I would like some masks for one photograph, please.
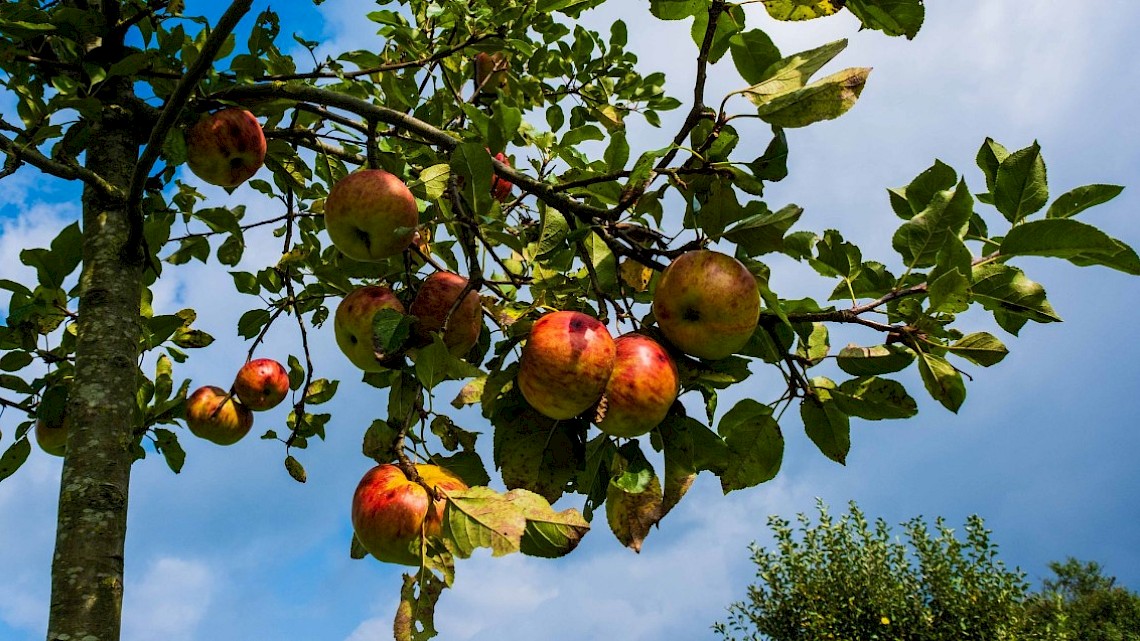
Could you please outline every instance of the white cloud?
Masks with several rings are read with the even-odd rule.
[[[127,641],[191,641],[198,638],[196,634],[197,626],[206,614],[216,588],[217,578],[212,570],[201,562],[165,556],[151,563],[146,572],[126,592],[124,600],[123,638]]]

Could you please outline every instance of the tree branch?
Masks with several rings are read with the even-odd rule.
[[[197,84],[213,65],[216,56],[239,21],[251,8],[252,0],[234,0],[222,15],[206,40],[198,56],[171,93],[151,130],[148,141],[135,166],[131,181],[127,205],[132,221],[131,235],[127,247],[133,249],[142,239],[142,221],[141,200],[145,184],[150,171],[158,158],[167,135],[176,122]]]
[[[80,166],[52,159],[44,155],[35,148],[17,142],[0,134],[0,149],[17,162],[25,162],[39,169],[44,173],[67,180],[80,180],[97,190],[103,196],[113,201],[122,201],[126,195],[119,189],[91,170]],[[5,172],[13,166],[9,164],[5,165]]]
[[[460,140],[452,134],[402,112],[323,88],[284,84],[234,86],[212,94],[209,98],[240,101],[283,99],[301,102],[310,102],[351,112],[367,120],[376,120],[417,135],[423,139],[424,143],[438,147],[443,151],[450,152],[460,144]],[[554,185],[534,179],[497,160],[492,160],[495,173],[558,210],[575,216],[587,223],[597,220],[615,220],[620,212],[588,205],[559,192]]]

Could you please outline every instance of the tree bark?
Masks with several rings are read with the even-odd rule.
[[[120,636],[128,488],[131,468],[141,326],[140,306],[143,278],[143,267],[125,259],[122,251],[130,226],[126,203],[105,198],[89,187],[83,194],[83,267],[80,278],[75,374],[68,406],[70,427],[61,483],[56,545],[52,569],[52,589],[48,641],[116,641]],[[129,113],[123,106],[133,91],[128,81],[100,89],[107,96],[100,120],[94,124],[93,141],[86,153],[86,166],[126,193],[140,148]]]

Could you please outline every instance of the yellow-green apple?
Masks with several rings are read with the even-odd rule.
[[[494,174],[492,180],[491,191],[493,198],[500,202],[504,202],[509,199],[513,187],[513,183]],[[499,161],[511,167],[511,161],[504,153],[500,152],[494,156],[494,159]]]
[[[442,331],[446,320],[447,327],[443,334],[444,343],[453,354],[461,356],[467,353],[477,342],[482,328],[480,295],[474,290],[469,291],[455,307],[469,280],[453,272],[436,272],[429,276],[420,287],[409,308],[409,313],[416,318],[413,329],[416,344],[425,345],[431,342],[433,333]],[[454,310],[448,320],[448,315],[454,306]]]
[[[187,426],[194,435],[221,445],[231,445],[242,439],[251,429],[253,422],[253,416],[250,409],[237,402],[221,388],[214,386],[203,386],[195,391],[186,401],[186,418]]]
[[[694,250],[678,256],[664,271],[655,289],[652,307],[658,325],[669,342],[687,354],[705,359],[722,359],[743,348],[756,328],[759,316],[760,298],[755,278],[741,262],[728,255],[709,250]]]
[[[334,313],[334,332],[338,346],[353,364],[365,371],[373,372],[386,370],[399,359],[399,354],[384,354],[377,351],[374,337],[373,320],[377,312],[384,309],[391,309],[403,314],[405,310],[404,306],[388,287],[377,285],[359,287],[344,297]]]
[[[432,498],[423,486],[409,479],[397,465],[383,464],[370,469],[359,482],[352,500],[351,517],[356,537],[365,550],[381,561],[409,565],[419,565],[421,557],[421,535],[430,539],[440,536],[443,514],[446,501]],[[466,490],[466,484],[448,470],[434,465],[416,464],[416,471],[428,486],[446,492]]]
[[[511,65],[502,51],[493,53],[481,52],[475,56],[474,61],[475,65],[474,80],[477,90],[489,93],[497,93],[500,88],[506,85],[508,71]]]
[[[246,362],[239,370],[233,385],[234,393],[243,405],[254,411],[268,410],[276,406],[285,398],[290,388],[288,373],[280,363],[272,359],[260,358]]]
[[[261,168],[266,152],[266,142],[261,125],[253,114],[243,109],[235,108],[226,108],[211,114],[204,115],[185,133],[188,165],[193,173],[207,183],[229,188],[236,187],[250,178]]]
[[[534,323],[520,358],[517,382],[520,390],[529,404],[545,416],[555,419],[567,419],[578,415],[595,404],[600,399],[614,367],[615,353],[614,342],[604,324],[592,317],[576,311],[559,311],[546,314]]]
[[[333,185],[325,202],[324,214],[326,229],[334,245],[346,256],[361,261],[381,261],[398,254],[406,249],[412,241],[419,218],[416,199],[403,181],[395,175],[380,169],[365,169],[350,174]]]
[[[601,431],[612,436],[629,438],[646,434],[663,421],[679,392],[679,377],[677,368],[673,360],[662,346],[651,338],[641,334],[632,333],[619,336],[615,341],[616,352],[613,370],[605,389],[603,406],[599,411],[600,419],[596,421]]]
[[[41,417],[35,423],[34,431],[36,442],[43,451],[49,454],[61,457],[65,455],[69,423],[66,416],[62,416],[62,420],[54,421]]]

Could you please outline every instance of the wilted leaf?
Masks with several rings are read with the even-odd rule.
[[[571,509],[556,512],[544,498],[532,492],[516,488],[506,494],[506,498],[522,511],[526,519],[526,529],[522,536],[520,548],[523,554],[547,558],[554,558],[563,556],[574,550],[591,527],[577,510]]]
[[[611,529],[620,542],[634,551],[639,552],[650,528],[661,519],[663,495],[659,479],[654,473],[643,491],[636,493],[626,492],[613,482],[609,484],[606,501],[606,516]]]
[[[448,492],[443,524],[443,537],[451,551],[460,558],[468,558],[476,548],[491,548],[493,557],[519,551],[523,533],[526,528],[526,519],[522,509],[504,496],[487,487],[474,487],[467,490]]]

